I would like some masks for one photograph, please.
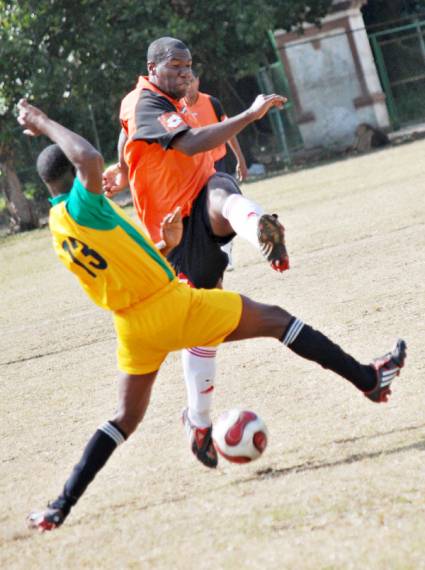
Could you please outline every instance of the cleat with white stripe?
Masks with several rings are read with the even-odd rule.
[[[263,214],[258,221],[257,235],[262,255],[268,260],[275,271],[282,272],[289,269],[289,259],[285,244],[285,233],[283,225],[280,223],[276,214]]]
[[[367,398],[376,403],[386,403],[391,393],[391,384],[396,377],[400,374],[400,371],[404,364],[406,356],[406,343],[403,339],[398,339],[393,347],[392,351],[379,358],[375,359],[370,365],[375,369],[377,376],[377,384],[372,390],[364,393]]]
[[[188,410],[187,408],[182,411],[182,422],[186,431],[191,449],[196,458],[204,465],[209,468],[213,468],[217,467],[218,461],[218,457],[212,439],[212,426],[201,428],[195,426],[190,420],[188,416]]]
[[[28,515],[27,519],[28,527],[42,532],[50,531],[55,529],[62,525],[66,517],[64,513],[61,509],[48,506],[46,510],[39,512],[33,512]]]

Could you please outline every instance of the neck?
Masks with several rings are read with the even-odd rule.
[[[194,105],[197,101],[200,95],[196,94],[192,96],[187,96],[186,94],[185,99],[186,105],[190,106]]]

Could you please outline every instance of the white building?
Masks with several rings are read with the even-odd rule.
[[[346,148],[354,142],[356,127],[362,123],[368,123],[375,127],[386,129],[390,126],[386,105],[364,23],[361,8],[368,0],[334,0],[332,9],[320,28],[306,24],[303,34],[279,30],[275,32],[276,43],[284,65],[289,84],[297,122],[306,148],[323,147]]]

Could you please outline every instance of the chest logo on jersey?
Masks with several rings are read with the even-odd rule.
[[[174,112],[165,113],[158,118],[158,119],[167,132],[170,132],[176,129],[186,122],[183,119],[178,113]]]

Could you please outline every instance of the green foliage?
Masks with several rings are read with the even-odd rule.
[[[315,21],[326,13],[332,0],[271,0],[267,3],[260,0],[214,0],[130,0],[124,3],[113,0],[81,0],[77,3],[66,0],[29,0],[9,1],[0,0],[0,147],[13,153],[20,173],[30,167],[42,142],[24,140],[16,123],[14,108],[20,97],[27,97],[56,119],[84,135],[95,144],[99,142],[103,154],[109,159],[113,158],[119,126],[118,118],[120,99],[132,88],[138,74],[145,73],[145,56],[147,47],[153,39],[166,35],[173,35],[185,41],[192,51],[195,66],[201,68],[206,81],[215,81],[218,95],[240,78],[252,73],[267,62],[267,52],[270,48],[267,36],[267,29],[298,27],[303,21]]]
[[[367,4],[363,8],[363,12],[365,20],[367,26],[380,25],[380,27],[385,27],[389,25],[385,22],[396,22],[406,17],[418,15],[423,18],[425,11],[425,0],[393,0],[389,3],[388,0],[369,0]]]

